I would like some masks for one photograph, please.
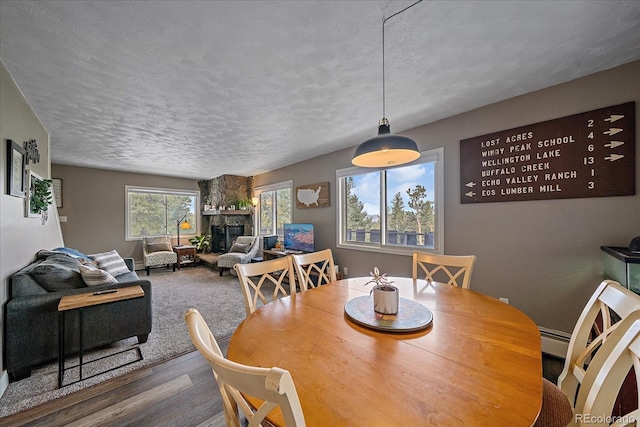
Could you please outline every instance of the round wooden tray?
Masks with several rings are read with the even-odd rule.
[[[345,312],[348,318],[361,325],[372,329],[389,332],[412,332],[422,330],[430,326],[433,320],[433,314],[429,309],[414,301],[403,298],[399,298],[399,309],[397,315],[385,315],[375,312],[373,308],[373,301],[371,296],[361,296],[353,299],[347,302],[344,307]]]

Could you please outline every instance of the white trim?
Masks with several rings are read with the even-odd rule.
[[[349,176],[389,170],[393,168],[364,168],[354,167],[336,170],[335,188],[337,188],[336,199],[337,206],[336,211],[336,247],[355,250],[403,255],[410,255],[420,247],[360,243],[345,242],[343,234],[345,229],[343,219],[346,215],[344,211],[345,207],[342,202],[345,198],[344,189],[341,179]],[[444,254],[444,147],[421,152],[420,160],[410,164],[397,166],[392,169],[425,163],[434,163],[434,178],[435,182],[434,193],[435,206],[434,211],[434,230],[435,234],[434,249],[428,249],[420,248],[420,250]],[[380,173],[381,177],[380,189],[381,193],[381,200],[380,207],[383,207],[382,200],[386,200],[384,175]],[[385,211],[380,211],[381,228],[386,229],[386,218]],[[385,240],[381,232],[381,242]]]
[[[293,187],[293,180],[282,181],[282,182],[265,185],[254,188],[254,192],[257,197],[261,192],[265,192],[283,189],[289,188],[292,189]]]
[[[554,330],[543,327],[539,327],[541,338],[541,342],[542,352],[548,354],[561,358],[566,358],[569,343],[571,335],[562,331]]]
[[[294,196],[293,189],[293,180],[287,180],[281,182],[260,186],[254,188],[254,194],[258,199],[258,203],[254,208],[254,212],[255,214],[253,219],[254,223],[253,226],[255,235],[258,237],[260,229],[261,207],[260,202],[262,193],[271,192],[288,189],[290,192],[291,199],[290,212],[293,221],[293,200]],[[277,227],[276,203],[273,207],[274,228]],[[274,233],[272,232],[267,235],[271,235]]]
[[[201,226],[200,203],[200,190],[195,190],[173,189],[167,188],[149,187],[129,185],[125,185],[125,191],[124,195],[125,199],[125,241],[135,241],[142,240],[142,237],[134,237],[129,235],[130,216],[129,201],[129,195],[133,193],[144,194],[152,193],[153,194],[195,197],[194,211],[195,227],[195,233],[185,233],[180,235],[185,237],[199,234]],[[175,236],[178,234],[171,232],[169,224],[167,224],[167,236]]]

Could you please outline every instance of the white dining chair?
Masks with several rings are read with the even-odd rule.
[[[277,367],[270,368],[254,367],[230,361],[224,357],[215,338],[199,312],[192,308],[185,313],[185,318],[191,339],[196,348],[209,364],[219,387],[222,396],[226,425],[230,427],[242,427],[239,409],[248,422],[248,427],[257,427],[263,425],[267,416],[273,412],[276,408],[280,408],[286,427],[301,427],[306,425],[303,412],[294,382],[288,371]],[[248,396],[264,401],[259,407],[255,408],[243,397]]]
[[[635,409],[613,416],[614,405],[628,375],[633,368],[636,383],[640,385],[640,320],[635,316],[631,316],[620,322],[620,327],[611,334],[591,362],[577,396],[576,407],[582,408],[576,412],[571,426],[581,426],[610,427],[611,423],[615,426],[635,426],[640,419],[640,409]],[[635,408],[640,408],[640,398],[637,393]]]
[[[635,312],[640,311],[640,296],[623,287],[619,283],[612,280],[604,280],[594,292],[584,308],[577,321],[571,336],[563,370],[558,379],[558,386],[569,400],[571,404],[575,403],[577,390],[585,374],[585,368],[603,343],[608,337],[621,323],[617,319],[623,320]]]
[[[318,286],[336,281],[336,275],[333,257],[331,249],[324,250],[306,254],[298,254],[292,255],[293,262],[295,267],[300,288],[303,292],[310,288],[315,288]]]
[[[467,289],[470,287],[470,282],[471,276],[476,259],[475,255],[462,256],[444,255],[415,251],[413,252],[412,275],[413,279],[424,279],[430,282],[432,281],[441,282]]]
[[[543,405],[535,427],[545,427],[566,426],[564,421],[567,417],[566,404],[571,408],[571,419],[576,414],[583,413],[582,403],[577,400],[579,389],[583,389],[582,384],[588,369],[593,368],[590,364],[591,360],[598,355],[610,335],[620,327],[625,325],[624,321],[631,322],[635,319],[640,319],[640,296],[623,287],[617,282],[610,280],[604,280],[593,293],[580,315],[573,330],[568,347],[563,370],[559,377],[557,386],[545,380],[543,384]]]
[[[236,264],[234,267],[237,273],[244,298],[247,317],[258,308],[259,302],[263,304],[273,301],[281,297],[296,293],[296,284],[294,271],[292,261],[290,256],[282,257],[257,263],[243,264]]]

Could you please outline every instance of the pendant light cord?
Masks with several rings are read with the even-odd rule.
[[[424,0],[419,0],[414,3],[395,13],[386,18],[382,18],[382,86],[383,92],[382,96],[383,100],[383,112],[382,117],[386,119],[386,103],[385,92],[386,94],[385,87],[385,37],[384,26],[386,21],[400,14]]]

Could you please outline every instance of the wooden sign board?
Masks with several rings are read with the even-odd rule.
[[[329,206],[329,181],[320,183],[296,187],[295,195],[297,208],[304,208],[327,207]]]
[[[460,185],[461,203],[477,203],[635,195],[635,102],[618,105],[489,134],[460,141]]]

